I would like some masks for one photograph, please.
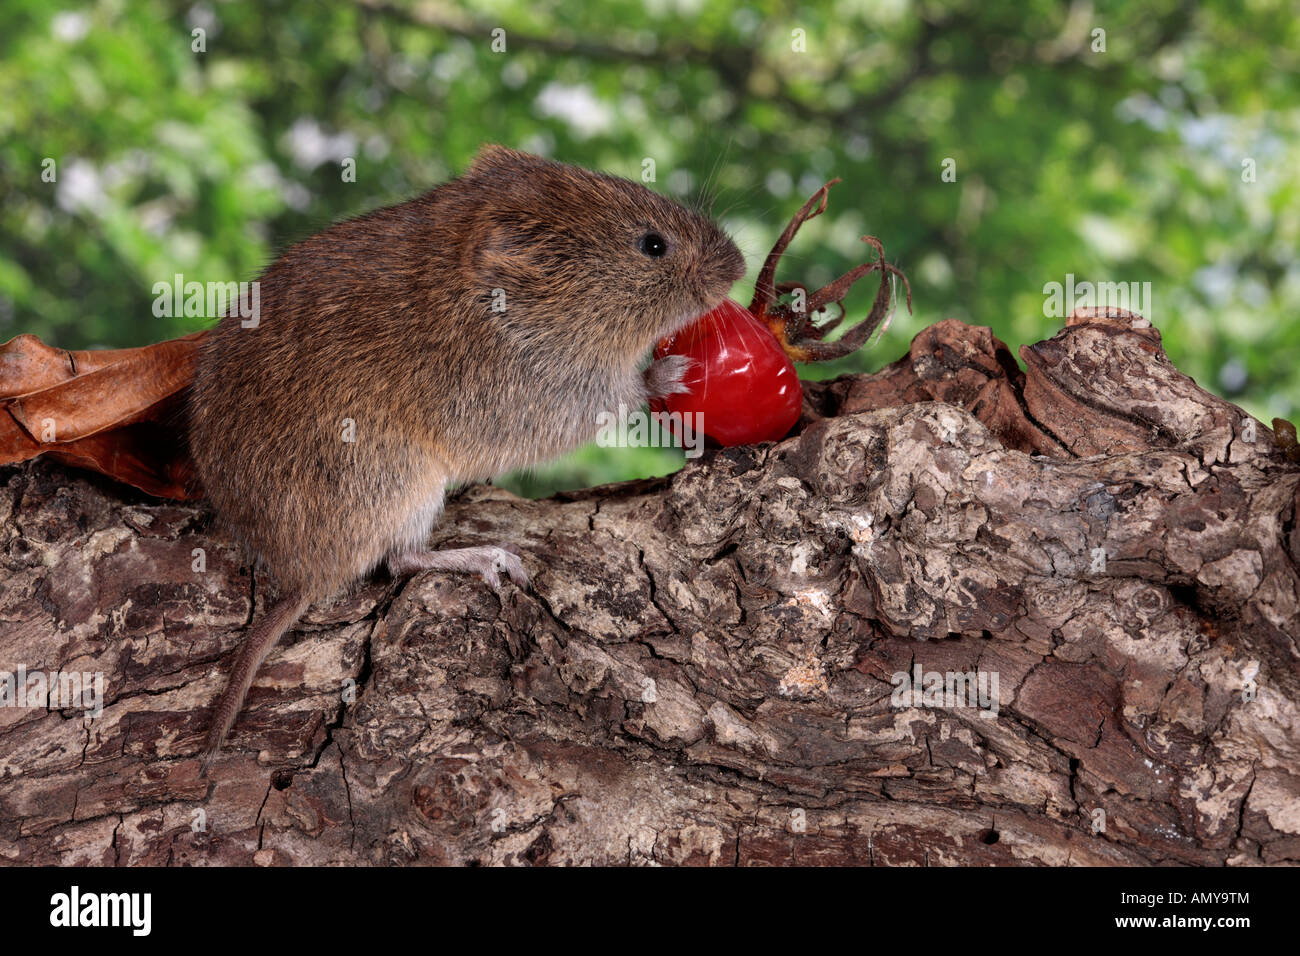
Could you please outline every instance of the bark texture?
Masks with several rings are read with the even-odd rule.
[[[908,354],[879,373],[810,386],[799,431],[780,444],[720,450],[669,478],[526,501],[489,487],[472,487],[451,501],[436,544],[512,543],[524,554],[534,589],[493,591],[475,578],[428,572],[404,583],[378,579],[313,610],[266,662],[211,778],[199,777],[197,756],[207,719],[246,624],[264,609],[267,586],[210,527],[204,508],[163,502],[41,460],[0,473],[0,670],[102,672],[103,714],[61,707],[0,707],[0,859],[12,863],[167,864],[483,863],[896,864],[1268,864],[1300,861],[1300,468],[1274,433],[1179,373],[1164,355],[1157,332],[1126,314],[1076,316],[1056,338],[1020,350],[1027,372],[987,329],[944,321],[919,334]],[[893,700],[896,676],[921,672],[997,675],[997,713],[951,700]]]

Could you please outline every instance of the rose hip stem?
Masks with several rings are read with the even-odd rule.
[[[876,251],[876,261],[859,265],[815,292],[810,293],[801,282],[775,283],[775,273],[779,260],[802,224],[824,212],[827,206],[829,188],[841,181],[837,177],[819,188],[795,214],[770,251],[759,274],[749,311],[769,328],[791,360],[799,362],[822,361],[841,357],[860,348],[870,337],[888,311],[891,295],[890,277],[895,275],[902,279],[906,292],[907,308],[911,311],[910,284],[903,272],[885,261],[882,243],[874,236],[861,237]],[[841,323],[844,316],[843,299],[858,279],[873,271],[881,271],[881,283],[869,315],[834,343],[823,342],[824,337]],[[840,306],[840,316],[820,326],[811,325],[810,316],[832,303]],[[800,309],[776,301],[776,294],[802,290],[805,294],[804,308]]]

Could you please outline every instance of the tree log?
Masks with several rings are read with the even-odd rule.
[[[203,730],[240,638],[272,583],[212,530],[204,507],[165,502],[40,459],[0,473],[0,671],[102,674],[102,714],[66,702],[0,707],[0,861],[31,864],[952,864],[1249,865],[1300,861],[1300,468],[1285,440],[1175,370],[1155,330],[1127,313],[1078,313],[1054,339],[1021,349],[1025,372],[989,330],[946,320],[920,333],[906,356],[880,372],[806,386],[805,415],[793,436],[777,444],[715,450],[672,476],[525,501],[490,486],[469,487],[451,500],[434,545],[510,542],[522,553],[534,585],[495,593],[476,578],[429,572],[398,583],[381,577],[314,609],[267,661],[210,777],[198,775]],[[963,695],[967,675],[991,696]]]

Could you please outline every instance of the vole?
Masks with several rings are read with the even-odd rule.
[[[522,587],[528,582],[520,557],[500,545],[429,551],[426,544],[450,483],[480,480],[562,454],[595,436],[598,414],[684,390],[680,382],[690,360],[674,356],[641,366],[653,343],[719,304],[745,269],[739,249],[712,220],[630,181],[493,145],[484,147],[464,175],[409,201],[339,223],[287,249],[260,277],[260,314],[254,323],[232,315],[220,320],[202,346],[189,406],[191,451],[196,472],[220,520],[273,573],[280,597],[243,640],[226,689],[215,706],[202,760],[203,773],[217,754],[267,653],[312,603],[331,596],[384,563],[393,576],[428,570],[475,572],[497,588],[502,572]]]

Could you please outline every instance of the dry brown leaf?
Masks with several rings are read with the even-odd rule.
[[[180,338],[133,349],[70,351],[49,346],[30,334],[19,335],[0,347],[0,464],[16,463],[43,454],[65,463],[96,471],[157,496],[182,500],[202,496],[186,449],[183,413],[185,393],[195,374],[198,345],[208,333],[198,332]]]

